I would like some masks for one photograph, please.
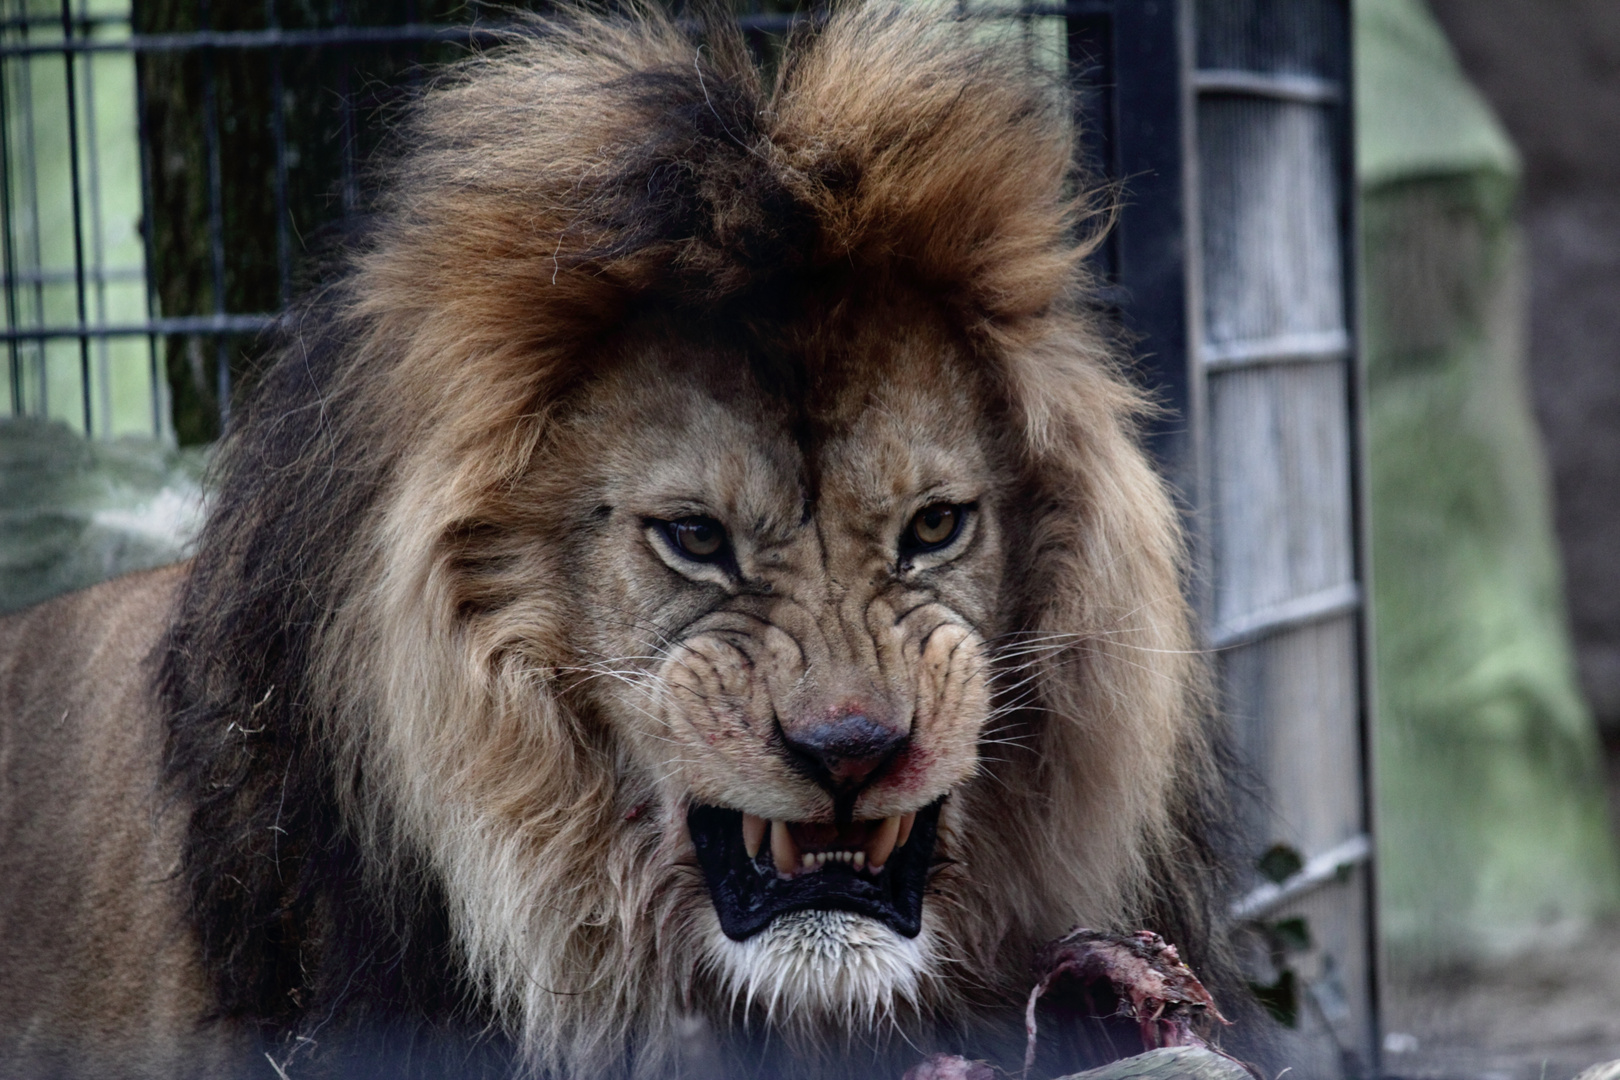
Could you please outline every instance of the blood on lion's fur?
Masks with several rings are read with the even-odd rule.
[[[1146,401],[1127,379],[1081,268],[1099,217],[1075,169],[1069,95],[1028,60],[1022,40],[927,10],[850,5],[791,41],[769,77],[723,25],[693,36],[656,12],[559,15],[442,74],[403,127],[381,204],[343,272],[285,323],[278,355],[220,452],[214,508],[158,649],[167,813],[185,815],[177,877],[213,1024],[243,1033],[291,1075],[342,1060],[340,1046],[484,1045],[500,1067],[564,1077],[894,1075],[933,1050],[1021,1061],[1023,1009],[1038,948],[1074,926],[1162,932],[1221,995],[1225,961],[1212,920],[1203,667],[1193,651],[1176,512],[1137,440]],[[912,939],[850,911],[793,911],[744,941],[723,934],[686,826],[692,801],[787,821],[833,820],[834,799],[783,752],[805,714],[843,716],[853,703],[901,716],[909,742],[842,816],[875,821],[944,798],[918,933]],[[958,551],[895,556],[895,538],[929,498],[969,521]],[[662,522],[698,514],[723,524],[734,561],[703,563],[670,548]]]

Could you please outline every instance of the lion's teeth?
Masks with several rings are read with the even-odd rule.
[[[884,819],[876,829],[865,850],[868,863],[872,872],[876,873],[881,870],[894,850],[901,825],[901,816],[892,816]]]
[[[799,873],[822,869],[829,863],[840,863],[876,874],[882,871],[892,854],[908,837],[915,819],[915,813],[888,817],[877,823],[864,850],[800,851],[785,822],[770,821],[748,814],[743,815],[744,842],[750,858],[755,857],[768,834],[772,861],[780,877],[790,878]]]
[[[900,823],[896,843],[896,847],[904,847],[908,840],[917,816],[914,811],[900,816]]]
[[[746,852],[750,861],[756,857],[760,849],[769,823],[764,819],[753,815],[743,814],[743,835]]]
[[[778,874],[784,877],[791,876],[799,866],[799,854],[797,847],[790,834],[786,823],[781,821],[771,821],[770,826],[771,848],[773,862]]]

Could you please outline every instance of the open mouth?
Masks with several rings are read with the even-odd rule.
[[[906,938],[915,937],[920,930],[923,893],[935,841],[942,799],[919,811],[879,820],[843,824],[771,822],[733,810],[694,804],[688,812],[689,831],[724,933],[733,940],[746,940],[782,913],[810,909],[845,910],[879,920]]]

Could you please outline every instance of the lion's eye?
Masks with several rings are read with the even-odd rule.
[[[707,517],[689,517],[665,523],[665,528],[671,543],[679,553],[697,561],[712,561],[723,553],[726,545],[725,529],[717,522]]]
[[[914,551],[927,551],[939,549],[952,541],[958,533],[965,515],[966,507],[945,503],[935,503],[923,508],[913,517],[904,537],[904,546]]]

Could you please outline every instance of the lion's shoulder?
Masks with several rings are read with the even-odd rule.
[[[120,1075],[164,1075],[185,1060],[206,1069],[220,1060],[198,1044],[199,1022],[209,1006],[191,936],[183,920],[176,871],[185,812],[161,795],[162,725],[148,661],[163,634],[183,565],[130,575],[0,618],[0,927],[0,1073],[25,1076],[72,1051],[74,1071],[115,1062]]]
[[[0,698],[7,708],[3,721],[9,728],[31,714],[31,707],[66,693],[90,691],[96,685],[81,677],[93,671],[100,676],[135,672],[160,637],[187,564],[182,563],[120,577],[82,590],[60,596],[0,618]]]

